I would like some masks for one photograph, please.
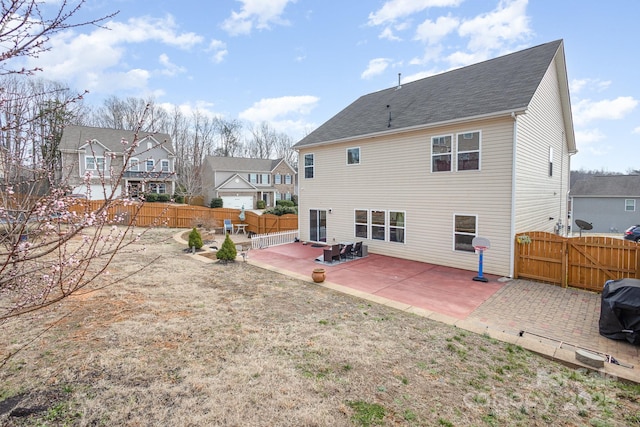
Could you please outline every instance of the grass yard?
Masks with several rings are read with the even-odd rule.
[[[157,228],[142,237],[147,250],[118,257],[109,270],[113,278],[126,275],[159,256],[147,269],[117,285],[70,299],[55,309],[0,326],[0,358],[21,349],[0,370],[0,426],[407,426],[541,426],[552,425],[621,426],[640,425],[640,388],[584,371],[564,367],[514,346],[386,307],[376,305],[244,263],[205,264],[184,253],[183,247],[170,238],[175,231]]]

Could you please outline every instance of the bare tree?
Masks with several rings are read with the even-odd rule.
[[[241,122],[237,120],[227,120],[220,118],[216,118],[216,125],[219,137],[219,144],[215,149],[213,154],[217,156],[230,157],[238,156],[242,153],[243,145],[241,137],[242,129],[243,127]]]
[[[92,207],[66,195],[65,178],[52,172],[50,165],[57,149],[55,143],[61,127],[73,118],[75,102],[81,97],[59,96],[63,91],[17,79],[4,85],[0,94],[0,251],[0,327],[6,321],[57,303],[91,284],[106,269],[113,257],[138,239],[131,233],[127,233],[128,227],[116,226],[122,218],[110,218],[108,212],[115,203],[114,188],[106,184],[101,174],[106,199]],[[6,76],[10,74],[28,76],[37,70],[11,69],[11,59],[22,56],[34,56],[50,49],[49,36],[66,29],[83,25],[98,24],[112,15],[83,23],[73,23],[72,19],[85,1],[78,1],[73,3],[63,0],[52,17],[43,16],[40,9],[41,1],[2,1],[2,14],[0,18],[0,74]],[[124,164],[120,170],[110,170],[110,175],[115,182],[121,178],[137,144],[137,135],[133,141],[123,141]],[[139,114],[135,129],[139,131],[148,116],[148,109]],[[103,285],[109,284],[109,280],[102,280]]]
[[[246,149],[248,157],[263,159],[270,159],[274,153],[276,142],[276,132],[267,122],[263,122],[258,125],[253,126],[250,130],[252,135],[252,140],[247,145]]]
[[[134,130],[142,124],[141,131],[146,132],[166,132],[170,124],[169,115],[166,110],[156,105],[153,99],[144,99],[132,97],[121,99],[115,96],[111,96],[106,99],[93,115],[92,122],[95,126],[114,129]]]

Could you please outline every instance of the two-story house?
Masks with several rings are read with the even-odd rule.
[[[282,159],[273,160],[269,159],[241,158],[235,157],[207,156],[202,167],[202,183],[204,203],[208,205],[213,198],[222,198],[224,207],[241,209],[244,205],[245,209],[255,209],[258,200],[264,201],[266,207],[274,206],[277,200],[291,200],[296,191],[296,171],[286,160]]]
[[[140,132],[136,135],[133,131],[81,126],[66,126],[60,143],[61,163],[59,181],[68,185],[72,193],[85,196],[96,201],[112,197],[131,197],[135,198],[144,193],[175,194],[175,156],[171,138],[168,134]]]
[[[301,239],[320,242],[363,241],[371,252],[470,270],[479,267],[473,243],[475,236],[489,239],[490,247],[484,254],[485,272],[511,277],[513,270],[516,233],[530,231],[567,232],[567,195],[569,188],[570,156],[576,152],[563,43],[559,40],[490,60],[362,96],[296,144],[300,159],[299,222]]]

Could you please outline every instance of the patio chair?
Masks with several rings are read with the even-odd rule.
[[[336,244],[337,245],[333,245],[329,248],[325,248],[324,251],[324,256],[323,258],[324,262],[332,262],[335,260],[340,261],[340,246]]]
[[[344,260],[350,259],[354,256],[352,254],[353,244],[351,243],[347,243],[349,244],[344,245],[341,251],[340,252],[340,259],[346,259]]]
[[[233,233],[233,227],[232,223],[230,219],[225,219],[224,222],[224,230],[225,234],[229,233]]]
[[[360,241],[355,243],[352,249],[352,258],[361,257],[362,257],[362,241]]]

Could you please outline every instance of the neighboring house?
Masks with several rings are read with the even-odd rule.
[[[265,159],[207,156],[202,167],[202,185],[205,205],[207,205],[215,198],[222,198],[224,207],[241,209],[243,205],[247,209],[254,209],[258,200],[263,200],[266,207],[275,206],[276,200],[291,200],[295,194],[296,182],[296,171],[286,160],[282,159],[271,160]]]
[[[321,242],[364,241],[370,252],[471,270],[479,266],[472,242],[475,236],[488,238],[492,245],[484,254],[484,268],[487,273],[512,276],[516,233],[529,231],[566,232],[567,200],[571,155],[576,152],[563,43],[559,40],[483,62],[362,96],[296,144],[300,159],[299,220],[301,239]]]
[[[605,176],[593,176],[576,181],[569,192],[572,212],[572,231],[578,231],[579,227],[575,224],[575,220],[583,220],[592,225],[592,229],[584,233],[622,233],[629,227],[636,224],[640,224],[640,175],[607,175]]]
[[[113,182],[118,178],[110,175],[113,170],[114,175],[122,172],[125,159],[124,151],[132,146],[136,135],[133,131],[81,126],[66,126],[60,143],[61,161],[61,176],[58,177],[59,181],[69,185],[73,194],[86,195],[91,199],[98,200],[108,198],[113,191],[114,197],[137,197],[144,193],[175,194],[175,156],[170,135],[161,133],[138,132],[138,145],[128,159],[128,164],[119,182]]]

